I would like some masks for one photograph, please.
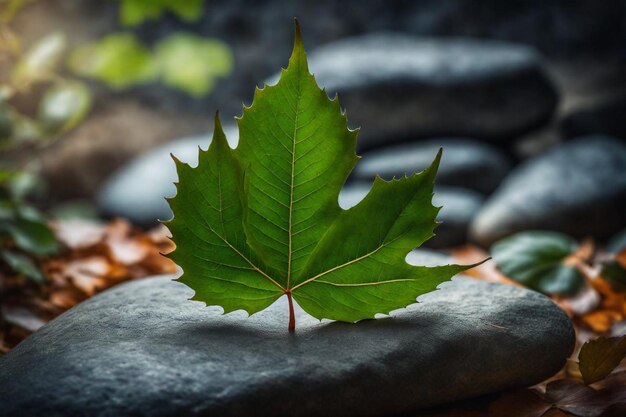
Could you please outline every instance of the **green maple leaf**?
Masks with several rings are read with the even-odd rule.
[[[277,85],[256,90],[253,102],[238,120],[240,145],[234,150],[229,147],[217,116],[213,139],[208,151],[200,151],[198,167],[193,168],[176,160],[179,179],[177,195],[168,200],[176,217],[167,223],[177,247],[170,256],[185,272],[179,280],[195,290],[194,300],[223,307],[225,312],[242,309],[251,314],[262,310],[286,294],[292,308],[292,296],[304,310],[315,317],[354,322],[415,303],[417,296],[436,289],[438,285],[471,266],[450,265],[433,267],[416,267],[405,263],[406,254],[433,236],[438,209],[432,205],[433,185],[441,154],[437,155],[431,167],[421,173],[388,182],[377,177],[370,192],[361,203],[346,211],[338,206],[338,193],[358,160],[355,152],[357,132],[349,130],[337,98],[330,100],[309,72],[298,24],[292,56]],[[290,328],[294,326],[291,307]]]

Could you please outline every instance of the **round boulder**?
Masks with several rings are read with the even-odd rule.
[[[462,279],[443,285],[442,289],[420,298],[421,303],[393,313],[390,317],[351,324],[316,320],[298,309],[296,333],[287,331],[287,304],[284,298],[249,318],[239,312],[223,315],[221,309],[188,300],[194,291],[166,276],[124,284],[90,299],[51,322],[0,359],[0,416],[184,416],[309,416],[330,415],[353,416],[385,416],[507,389],[536,384],[560,370],[574,347],[574,333],[569,318],[552,301],[541,294],[513,286]]]

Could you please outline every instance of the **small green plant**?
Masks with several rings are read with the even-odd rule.
[[[0,267],[28,278],[40,284],[44,282],[44,278],[37,264],[39,258],[55,254],[59,251],[60,246],[54,234],[48,225],[45,216],[26,201],[25,197],[37,187],[37,178],[26,172],[0,170]]]
[[[586,266],[594,266],[602,277],[609,282],[616,291],[623,291],[626,286],[626,265],[620,252],[626,249],[626,241],[616,241],[608,245],[605,253],[600,256],[593,257],[591,244],[580,244],[574,239],[566,234],[550,231],[524,231],[505,238],[495,243],[491,249],[492,256],[499,270],[506,276],[519,282],[528,287],[546,294],[574,295],[584,286],[585,280],[582,268]]]
[[[441,155],[440,151],[430,167],[421,173],[388,182],[377,178],[371,191],[359,205],[344,211],[338,206],[338,193],[358,160],[355,153],[357,132],[347,129],[347,119],[336,98],[331,101],[309,72],[299,28],[296,23],[295,45],[287,68],[276,85],[256,90],[253,102],[239,119],[239,146],[234,150],[229,147],[216,115],[213,142],[207,151],[201,151],[197,169],[176,161],[179,178],[177,195],[168,201],[176,217],[167,223],[177,247],[170,257],[183,268],[184,274],[179,280],[195,290],[194,300],[223,307],[225,312],[242,309],[252,314],[266,308],[284,294],[289,300],[289,330],[295,327],[292,297],[313,317],[354,322],[415,303],[417,296],[436,289],[438,285],[471,266],[450,265],[433,267],[414,267],[405,262],[407,253],[432,237],[439,209],[432,205],[433,185]]]

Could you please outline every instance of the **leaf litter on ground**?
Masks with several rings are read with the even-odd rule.
[[[59,254],[40,260],[39,267],[46,280],[41,285],[21,275],[0,269],[0,286],[2,293],[0,300],[0,325],[0,350],[6,352],[45,323],[68,309],[101,291],[125,281],[149,276],[176,272],[176,267],[172,261],[160,254],[173,250],[167,229],[162,227],[146,232],[134,227],[126,220],[119,219],[106,223],[82,220],[65,220],[52,223],[51,227],[64,250]]]

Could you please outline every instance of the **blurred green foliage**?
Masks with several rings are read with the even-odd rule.
[[[145,45],[132,33],[111,33],[96,41],[79,47],[70,52],[68,59],[64,60],[68,47],[67,35],[58,31],[45,35],[26,50],[22,49],[20,39],[11,28],[11,20],[24,6],[35,0],[8,0],[0,5],[0,43],[3,47],[3,61],[10,63],[8,79],[0,81],[0,149],[14,148],[27,144],[41,145],[48,143],[77,125],[89,112],[92,102],[92,92],[80,81],[66,76],[61,65],[64,61],[75,74],[100,81],[115,90],[159,81],[168,86],[181,90],[194,97],[204,96],[211,92],[218,78],[226,76],[232,71],[233,57],[230,48],[222,42],[185,33],[175,33],[160,40],[152,48]],[[198,20],[203,10],[203,0],[118,0],[120,5],[120,19],[123,25],[134,26],[148,20],[158,19],[166,12],[186,21]],[[29,100],[37,100],[36,114],[26,114],[14,104]]]
[[[125,88],[133,85],[137,85],[152,81],[156,76],[155,66],[150,52],[132,33],[114,33],[106,36],[98,41],[81,46],[74,50],[68,58],[68,67],[79,75],[96,79],[115,89]]]
[[[60,32],[54,32],[45,36],[23,52],[18,45],[11,56],[3,57],[10,62],[10,77],[0,84],[0,148],[4,149],[17,147],[26,143],[39,144],[48,142],[75,126],[86,116],[91,105],[91,92],[81,81],[65,78],[61,72],[60,65],[67,46],[66,36]],[[13,103],[25,100],[38,100],[37,114],[24,114]],[[40,96],[32,91],[45,90]]]
[[[185,21],[195,21],[199,19],[203,10],[203,0],[121,0],[120,9],[120,19],[122,23],[127,26],[135,26],[149,20],[154,20],[160,18],[164,12],[171,12],[179,18]]]
[[[233,58],[230,48],[223,42],[186,33],[174,33],[158,41],[152,51],[145,46],[131,33],[122,32],[110,34],[98,41],[81,46],[71,53],[68,60],[68,67],[78,75],[96,79],[115,89],[126,88],[159,80],[167,86],[181,90],[195,97],[204,96],[212,91],[217,78],[227,76],[233,69]]]
[[[12,83],[18,88],[27,88],[30,84],[40,81],[48,81],[54,79],[57,68],[63,54],[67,45],[67,40],[65,35],[61,32],[53,32],[42,38],[29,49],[27,53],[23,54],[16,63],[12,72]]]
[[[81,122],[89,112],[93,100],[91,91],[83,82],[67,75],[63,63],[78,75],[99,80],[111,88],[118,89],[159,81],[168,86],[182,90],[193,96],[203,96],[211,91],[217,78],[228,75],[232,69],[233,59],[230,48],[222,42],[183,33],[175,33],[157,42],[153,48],[144,45],[133,33],[113,33],[87,45],[79,46],[68,54],[68,36],[58,31],[47,34],[24,50],[20,37],[11,27],[14,16],[33,0],[5,0],[0,3],[0,31],[1,61],[7,76],[0,80],[0,150],[17,148],[23,145],[43,146],[49,143]],[[26,200],[42,188],[41,180],[27,167],[21,166],[9,158],[0,158],[0,269],[23,275],[37,282],[43,282],[44,278],[38,266],[39,260],[58,252],[61,248],[48,224],[47,217]],[[203,10],[203,0],[120,0],[120,20],[123,25],[135,26],[143,22],[160,18],[165,13],[169,13],[184,21],[194,21],[200,18]],[[73,208],[65,211],[63,215],[80,216]]]
[[[229,46],[217,40],[198,37],[187,33],[175,33],[158,42],[155,48],[155,56],[160,75],[163,83],[169,86],[180,89],[194,96],[204,96],[213,89],[216,78],[226,76],[233,70],[233,58]]]
[[[37,265],[37,260],[43,257],[55,254],[60,250],[60,246],[42,213],[26,202],[25,198],[40,188],[40,183],[36,176],[23,171],[0,170],[0,266],[40,283],[45,280]]]

